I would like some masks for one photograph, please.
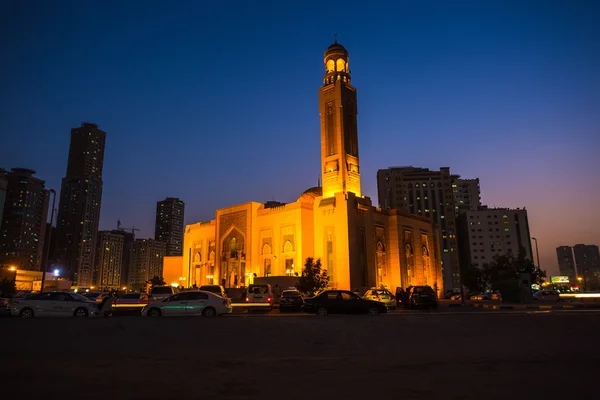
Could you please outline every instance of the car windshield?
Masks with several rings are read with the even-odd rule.
[[[89,302],[92,300],[88,298],[79,294],[75,293],[70,293],[70,294],[73,298],[75,301],[84,302]]]
[[[372,295],[385,296],[390,296],[391,294],[391,293],[385,290],[372,290],[371,293]]]
[[[285,291],[282,293],[282,297],[299,297],[300,295],[300,293],[296,291]]]
[[[268,293],[268,285],[250,285],[248,289],[248,292],[252,294],[264,294]]]

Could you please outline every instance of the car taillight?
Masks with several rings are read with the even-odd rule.
[[[272,299],[269,297],[267,299],[268,302],[271,302]]]
[[[249,297],[246,297],[245,301],[248,302],[249,302],[250,298],[249,300]]]
[[[230,303],[230,299],[224,299],[223,301],[223,305],[229,305]]]

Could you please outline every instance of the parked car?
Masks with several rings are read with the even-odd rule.
[[[559,302],[565,300],[560,298],[560,294],[558,292],[551,290],[542,290],[535,292],[533,295],[533,300],[540,301],[557,301]]]
[[[115,301],[114,308],[115,308],[121,311],[126,311],[139,310],[147,304],[154,302],[156,300],[152,296],[145,293],[141,293],[128,293],[124,295]]]
[[[430,308],[437,309],[438,303],[436,294],[433,289],[429,286],[413,286],[409,288],[408,297],[408,308]]]
[[[303,312],[314,313],[322,316],[330,314],[354,314],[365,313],[371,315],[378,315],[381,313],[387,313],[387,307],[382,303],[378,301],[364,299],[350,291],[340,290],[327,290],[314,297],[305,299],[305,303],[302,307]]]
[[[104,311],[97,302],[76,293],[52,292],[45,292],[32,295],[25,298],[12,299],[9,304],[11,315],[26,318],[50,316],[56,317],[61,316],[87,317],[101,315]],[[110,308],[110,303],[105,306]]]
[[[386,305],[387,309],[396,310],[396,300],[394,295],[390,291],[386,289],[382,289],[372,288],[367,291],[363,296],[364,299],[372,300],[381,302]]]
[[[220,296],[225,298],[229,297],[224,287],[220,285],[203,285],[198,289],[201,290],[208,291],[219,295]]]
[[[175,287],[171,286],[155,286],[150,290],[150,295],[156,300],[161,300],[171,295],[178,293],[179,291],[180,290]]]
[[[300,311],[304,303],[304,299],[301,293],[297,290],[284,290],[281,295],[280,304],[280,312],[289,311],[291,310],[296,311]]]
[[[85,293],[81,293],[82,296],[87,298],[98,303],[101,303],[103,299],[109,296],[109,292],[87,292]]]
[[[246,296],[246,304],[252,307],[259,307],[266,308],[270,310],[273,306],[273,294],[272,289],[270,284],[252,284],[248,286]]]
[[[142,316],[149,316],[153,317],[164,316],[199,316],[212,317],[232,313],[231,299],[222,297],[212,292],[197,290],[192,290],[171,295],[163,299],[144,306],[141,312]]]

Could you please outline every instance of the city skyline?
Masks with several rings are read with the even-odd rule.
[[[441,6],[431,12],[417,6],[390,7],[389,16],[379,15],[382,20],[400,18],[402,28],[370,25],[371,33],[352,28],[353,24],[373,16],[373,11],[354,5],[340,11],[349,20],[336,26],[327,25],[327,7],[318,6],[314,26],[305,26],[306,34],[297,33],[298,23],[284,19],[286,7],[270,5],[269,29],[257,29],[241,20],[245,12],[259,20],[264,5],[250,11],[240,4],[235,26],[212,41],[194,41],[224,21],[224,9],[207,11],[216,21],[204,28],[195,27],[183,8],[162,15],[150,6],[136,30],[129,30],[123,21],[138,9],[91,6],[100,15],[118,21],[107,32],[89,33],[81,43],[69,37],[71,31],[57,27],[66,17],[77,30],[79,7],[48,9],[50,18],[36,20],[35,32],[18,34],[14,27],[26,16],[25,7],[9,6],[7,29],[16,43],[7,43],[10,62],[0,67],[13,80],[5,83],[7,97],[1,101],[9,116],[1,120],[1,158],[5,169],[20,167],[35,169],[48,188],[59,189],[66,165],[70,129],[85,121],[97,123],[107,134],[100,229],[115,229],[118,218],[127,226],[140,227],[139,238],[153,237],[155,202],[167,196],[181,198],[187,205],[185,224],[212,219],[214,209],[247,201],[294,201],[305,188],[316,185],[318,174],[319,117],[314,101],[323,73],[317,61],[324,47],[333,42],[333,31],[351,53],[350,67],[361,90],[358,109],[363,193],[378,204],[376,171],[399,164],[435,169],[446,166],[464,178],[480,178],[483,205],[528,209],[532,237],[539,238],[541,266],[551,274],[558,274],[555,248],[566,243],[596,243],[600,233],[600,217],[591,211],[600,198],[599,189],[591,187],[598,167],[598,138],[593,136],[600,121],[593,111],[600,102],[598,73],[600,56],[593,46],[592,10],[565,5],[532,11],[520,6],[492,16],[493,6],[468,7],[465,3],[453,11]],[[29,58],[42,54],[51,61],[39,76]],[[87,46],[100,53],[91,64],[75,56]],[[428,22],[439,35],[423,36],[426,29],[410,19]],[[42,88],[36,99],[22,97],[31,85]],[[87,86],[85,103],[74,95],[81,84]],[[28,133],[34,141],[22,147],[18,138]],[[166,27],[174,28],[168,39],[159,40]],[[500,20],[497,30],[481,21]],[[42,39],[35,36],[49,29],[55,34]],[[123,34],[126,45],[112,47]],[[68,59],[68,73],[57,68]],[[469,12],[451,23],[464,7]],[[295,9],[295,14],[308,13],[308,9]],[[379,58],[389,50],[389,60]],[[53,45],[62,51],[50,54]]]

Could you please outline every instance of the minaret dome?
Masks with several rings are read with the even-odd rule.
[[[335,43],[330,45],[325,52],[324,56],[325,72],[325,76],[323,82],[324,86],[333,83],[337,80],[340,80],[348,84],[350,84],[349,58],[347,50],[340,44],[336,40]]]

